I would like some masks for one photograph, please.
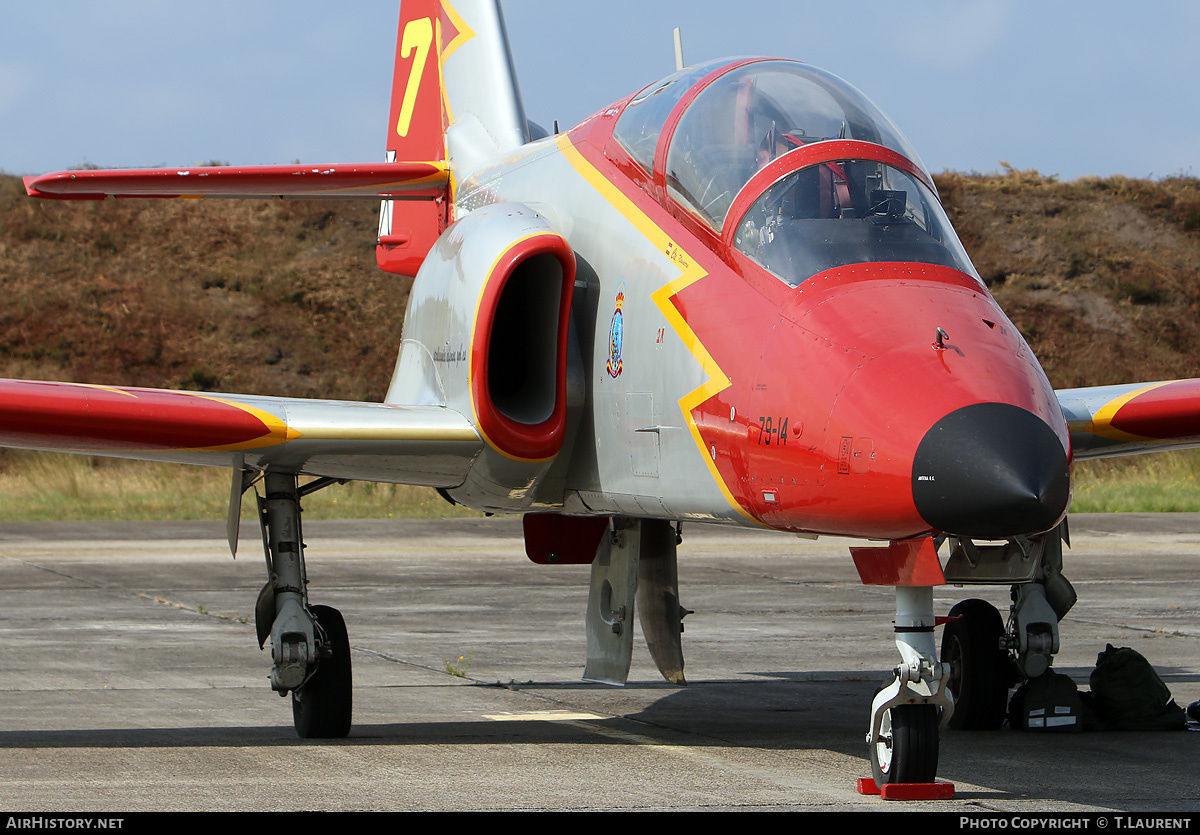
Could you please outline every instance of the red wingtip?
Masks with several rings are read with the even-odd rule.
[[[50,184],[61,179],[66,172],[55,172],[57,173],[32,176],[26,176],[22,178],[28,196],[42,199],[65,200],[102,200],[106,198],[106,194],[83,194],[55,193],[38,189],[37,184]]]

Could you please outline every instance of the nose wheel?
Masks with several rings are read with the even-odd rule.
[[[873,776],[877,785],[904,783],[933,783],[936,776],[939,753],[939,731],[940,719],[937,707],[932,704],[896,705],[884,711],[879,734],[872,742],[869,753]]]

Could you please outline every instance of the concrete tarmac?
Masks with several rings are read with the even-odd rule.
[[[892,636],[893,591],[860,585],[843,539],[808,541],[781,534],[685,526],[679,561],[682,604],[696,611],[685,622],[686,689],[668,685],[657,675],[639,633],[628,687],[583,684],[587,566],[536,567],[524,557],[519,520],[310,522],[306,527],[311,600],[340,608],[350,628],[355,679],[355,726],[346,741],[301,741],[292,731],[290,703],[268,690],[269,652],[257,649],[252,607],[266,574],[256,531],[246,529],[237,561],[230,559],[221,523],[57,523],[0,525],[0,807],[13,811],[258,810],[917,810],[992,812],[1200,810],[1200,734],[1189,732],[1040,735],[1010,731],[943,733],[939,777],[958,787],[953,801],[890,803],[856,794],[855,779],[869,775],[864,739],[871,696],[898,659]],[[1062,625],[1063,648],[1054,665],[1085,688],[1097,654],[1108,643],[1136,648],[1156,666],[1181,705],[1200,697],[1200,514],[1073,516],[1066,571],[1081,599]],[[985,597],[1007,610],[1007,589],[939,588],[936,597],[943,612],[961,597]]]

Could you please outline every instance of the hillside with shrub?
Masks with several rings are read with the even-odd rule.
[[[395,360],[411,280],[377,270],[374,254],[378,203],[351,201],[311,202],[271,200],[157,200],[47,201],[28,198],[18,177],[0,177],[0,284],[5,304],[0,305],[0,376],[338,399],[383,399]]]
[[[1152,181],[1123,178],[1086,178],[1064,183],[1030,172],[1007,170],[1001,175],[942,174],[936,181],[948,212],[970,256],[999,303],[1022,331],[1057,388],[1200,376],[1200,179],[1178,177]]]

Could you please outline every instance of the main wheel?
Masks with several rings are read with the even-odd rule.
[[[1005,631],[1000,612],[986,600],[970,599],[958,603],[950,611],[951,616],[962,616],[945,626],[940,661],[951,664],[951,674],[948,686],[955,699],[955,709],[948,725],[954,729],[991,730],[999,728],[1003,723],[1007,708],[1009,676],[1007,653],[999,647]]]
[[[935,780],[939,754],[939,715],[936,705],[921,704],[917,705],[898,705],[884,712],[879,738],[871,744],[869,753],[874,778],[877,785],[904,783],[930,783]]]
[[[316,671],[301,688],[292,692],[293,719],[296,731],[301,738],[339,738],[347,736],[351,726],[352,704],[352,674],[348,633],[342,616],[338,610],[327,606],[313,606],[310,611],[330,642],[332,653],[330,657],[321,659]]]

